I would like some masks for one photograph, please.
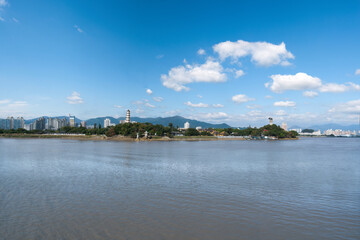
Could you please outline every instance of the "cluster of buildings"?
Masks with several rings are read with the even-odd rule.
[[[296,131],[301,136],[329,136],[344,137],[348,137],[360,135],[360,131],[357,133],[354,129],[353,131],[347,130],[335,129],[337,130],[329,129],[322,132],[319,130],[309,133],[311,132],[302,132],[304,131],[300,128],[297,129],[291,129],[288,131]]]
[[[23,117],[19,117],[15,118],[13,117],[9,117],[5,119],[0,119],[0,129],[7,129],[5,130],[13,129],[24,128],[24,119]]]

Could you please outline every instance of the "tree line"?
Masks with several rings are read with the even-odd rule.
[[[0,129],[0,134],[33,134],[56,133],[78,134],[93,135],[105,135],[109,137],[120,135],[135,138],[138,136],[143,137],[146,131],[150,137],[156,136],[163,137],[161,136],[173,137],[175,133],[180,133],[176,127],[175,129],[171,122],[167,127],[159,124],[154,125],[150,123],[124,123],[105,128],[102,128],[100,124],[98,126],[94,125],[94,128],[74,127],[66,126],[58,130],[34,130],[28,131],[24,129],[16,129],[6,130]],[[260,128],[250,127],[243,129],[228,128],[224,129],[213,129],[197,130],[193,128],[185,129],[187,130],[180,132],[186,136],[214,136],[215,134],[225,136],[243,136],[260,137],[269,136],[279,138],[296,138],[299,134],[295,131],[286,131],[277,125],[273,124],[274,125],[266,125]]]

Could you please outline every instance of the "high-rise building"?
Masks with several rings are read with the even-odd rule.
[[[75,127],[75,116],[70,116],[69,114],[69,123],[70,127]]]
[[[14,118],[13,117],[9,117],[7,118],[6,129],[14,129]]]
[[[125,123],[126,121],[126,123],[130,123],[130,110],[127,110],[126,117]]]
[[[86,121],[81,121],[81,127],[86,128],[87,126]]]
[[[286,131],[287,131],[287,125],[284,121],[281,125],[281,128]]]
[[[47,124],[46,129],[53,130],[58,130],[59,128],[59,119],[55,118],[53,118],[49,117],[47,120]]]
[[[6,127],[6,119],[0,119],[0,129],[4,129],[5,131]]]
[[[44,130],[46,126],[45,122],[45,118],[43,117],[42,117],[38,119],[32,124],[34,126],[30,126],[30,129],[33,130]]]
[[[184,125],[184,129],[186,129],[190,128],[190,123],[188,122],[187,121]]]
[[[106,118],[104,121],[104,128],[106,128],[110,126],[111,122],[109,118]]]

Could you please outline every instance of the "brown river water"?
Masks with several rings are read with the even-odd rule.
[[[313,239],[360,239],[360,138],[305,138],[291,141],[231,141],[191,142],[102,142],[52,139],[0,139],[0,239],[8,240],[95,239],[180,239]]]

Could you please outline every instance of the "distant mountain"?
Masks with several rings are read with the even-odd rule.
[[[120,120],[116,118],[108,116],[104,117],[101,117],[93,118],[86,120],[86,122],[87,126],[94,125],[96,123],[97,125],[101,124],[103,127],[104,123],[104,120],[107,118],[109,118],[111,122],[112,123],[119,124],[119,122]]]
[[[306,127],[292,126],[290,129],[296,128],[309,129],[325,131],[326,130],[331,129],[335,130],[336,129],[349,130],[353,131],[354,130],[358,131],[359,130],[359,125],[356,124],[352,125],[348,125],[348,126],[332,123],[328,123],[330,124],[314,125]]]
[[[169,117],[161,118],[163,117],[153,118],[149,118],[131,117],[131,120],[134,121],[138,122],[143,123],[147,122],[153,124],[159,124],[164,126],[168,126],[169,123],[172,123],[176,128],[176,126],[183,127],[185,122],[189,122],[191,127],[195,128],[196,127],[200,126],[203,128],[230,128],[230,126],[229,125],[224,123],[220,124],[213,124],[205,122],[189,119],[179,116],[172,116],[174,117]],[[106,118],[109,118],[112,124],[113,123],[118,124],[120,120],[125,120],[125,118],[116,118],[118,119],[111,117],[99,117],[97,118],[93,118],[86,121],[88,126],[89,125],[99,124],[103,125]]]

